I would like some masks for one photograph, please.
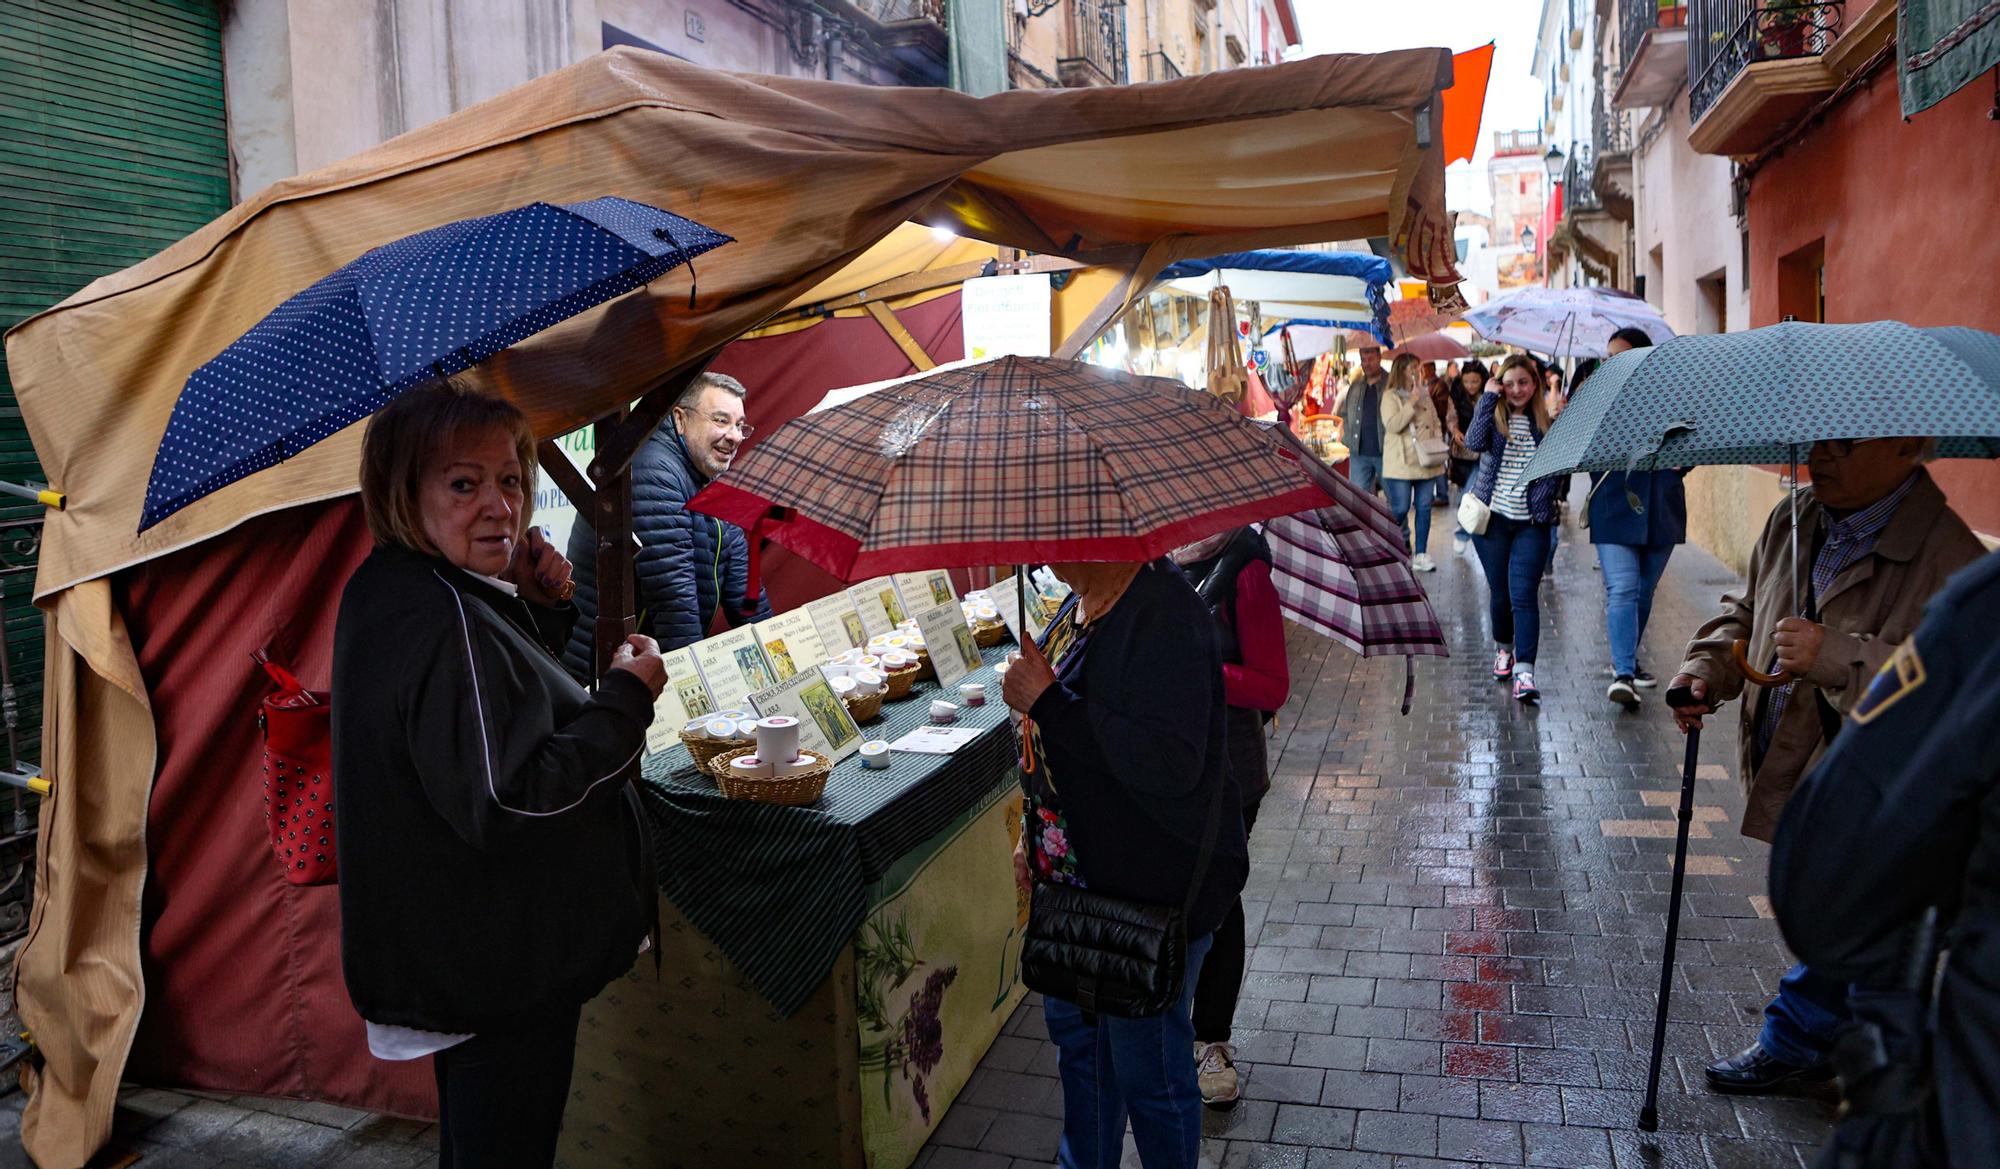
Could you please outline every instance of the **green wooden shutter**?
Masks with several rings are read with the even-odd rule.
[[[0,249],[0,330],[60,301],[96,277],[136,264],[220,214],[231,204],[219,11],[213,0],[8,0],[0,6]],[[39,528],[40,506],[0,495],[0,600],[14,691],[12,716],[25,758],[39,758],[43,623],[29,600]],[[41,474],[0,359],[0,481],[40,481]],[[10,802],[0,798],[0,838],[16,831]]]

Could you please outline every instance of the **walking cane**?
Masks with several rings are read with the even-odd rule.
[[[1650,1133],[1658,1130],[1658,1089],[1663,1059],[1687,856],[1690,827],[1693,811],[1700,727],[1688,730],[1679,806],[1677,838],[1655,1024],[1645,1098],[1638,1120],[1638,1129]],[[1670,705],[1691,705],[1696,701],[1691,693],[1683,688],[1668,691],[1667,700]]]

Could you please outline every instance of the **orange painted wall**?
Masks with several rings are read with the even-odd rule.
[[[2000,333],[2000,122],[1986,117],[1995,100],[1991,85],[1978,80],[1905,124],[1901,117],[1895,71],[1888,68],[1830,113],[1821,124],[1755,173],[1748,198],[1752,325],[1780,321],[1780,258],[1824,240],[1826,321],[1846,323],[1894,318],[1915,325],[1963,325]],[[1988,536],[2000,535],[2000,461],[1949,460],[1931,468],[1965,522]]]

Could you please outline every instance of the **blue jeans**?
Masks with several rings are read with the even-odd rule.
[[[1848,1021],[1848,984],[1815,973],[1802,963],[1793,967],[1780,981],[1778,992],[1765,1011],[1765,1022],[1758,1042],[1769,1054],[1794,1065],[1813,1066],[1827,1060],[1841,1027]]]
[[[1349,477],[1351,482],[1366,492],[1372,494],[1379,489],[1383,481],[1383,457],[1379,455],[1369,456],[1350,454],[1349,459]]]
[[[1404,530],[1406,549],[1419,554],[1426,554],[1431,523],[1431,502],[1437,487],[1436,479],[1408,480],[1389,478],[1383,481],[1389,507],[1397,522]],[[1414,545],[1412,545],[1409,522],[1414,506]]]
[[[1552,539],[1552,525],[1512,520],[1495,512],[1490,517],[1485,533],[1473,537],[1476,551],[1488,583],[1490,624],[1494,642],[1504,647],[1511,645],[1518,663],[1532,666],[1539,648],[1539,604],[1537,591],[1545,570]]]
[[[1637,650],[1648,623],[1655,591],[1673,552],[1673,546],[1648,547],[1622,544],[1601,543],[1596,546],[1606,592],[1606,626],[1615,676],[1626,677],[1635,675],[1637,668]]]
[[[1195,1035],[1190,1010],[1202,963],[1214,939],[1211,933],[1189,941],[1183,994],[1178,1004],[1161,1015],[1140,1020],[1086,1014],[1073,1003],[1051,997],[1044,1000],[1046,1028],[1057,1049],[1064,1103],[1063,1128],[1057,1163],[1064,1169],[1119,1169],[1128,1114],[1141,1164],[1147,1169],[1195,1169],[1199,1159],[1202,1104],[1192,1052]]]

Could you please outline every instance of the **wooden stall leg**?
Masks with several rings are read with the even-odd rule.
[[[618,647],[636,628],[636,600],[633,575],[632,495],[629,460],[596,486],[591,523],[596,536],[598,610],[595,625],[595,676],[603,677]],[[597,450],[604,451],[621,424],[622,413],[605,417],[594,424]]]

